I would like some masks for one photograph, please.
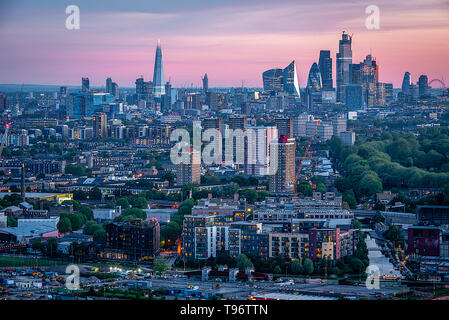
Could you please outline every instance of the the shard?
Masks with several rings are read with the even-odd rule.
[[[165,89],[164,76],[163,69],[162,56],[162,52],[160,42],[160,40],[158,40],[157,45],[155,59],[154,71],[153,76],[153,90],[152,90],[154,97],[159,98],[163,95],[165,94]]]

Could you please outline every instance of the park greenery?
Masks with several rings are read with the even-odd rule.
[[[419,136],[408,133],[394,133],[384,132],[365,139],[350,147],[343,147],[339,138],[333,137],[328,143],[333,158],[337,168],[344,176],[336,180],[334,185],[343,195],[343,199],[353,208],[357,200],[373,196],[385,189],[400,189],[429,187],[438,188],[449,184],[449,130],[445,128],[427,128],[419,131]]]

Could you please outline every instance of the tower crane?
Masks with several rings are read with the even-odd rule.
[[[294,180],[295,192],[295,196],[299,195],[298,194],[298,190],[297,184],[303,165],[304,160],[306,159],[307,155],[312,143],[317,131],[318,126],[320,122],[318,119],[316,122],[315,120],[315,125],[313,133],[305,150],[304,156],[302,158],[298,169],[296,172],[295,178]]]
[[[5,123],[5,132],[2,138],[1,137],[0,148],[0,158],[3,150],[3,149],[7,142],[9,127],[10,129],[10,123]]]

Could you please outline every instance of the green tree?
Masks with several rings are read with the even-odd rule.
[[[318,183],[316,187],[316,191],[319,192],[325,192],[327,191],[326,186],[322,183]]]
[[[297,259],[295,259],[291,264],[291,272],[294,274],[300,274],[304,272],[303,267],[301,261]]]
[[[50,257],[56,257],[58,253],[58,243],[56,238],[51,238],[47,240],[46,245],[46,255]]]
[[[89,220],[93,219],[93,210],[88,206],[82,206],[79,211],[80,213],[81,214],[85,216],[87,220]]]
[[[274,274],[281,274],[282,272],[281,268],[279,267],[281,266],[276,265],[273,271]]]
[[[101,226],[100,228],[96,230],[93,234],[93,240],[99,242],[105,242],[106,240],[106,232]]]
[[[58,231],[61,233],[67,233],[71,231],[72,231],[72,227],[70,219],[67,217],[61,217],[58,223],[57,224]]]
[[[308,258],[305,258],[303,263],[304,273],[308,275],[312,274],[314,270],[314,265],[312,260]]]
[[[308,197],[312,196],[313,190],[311,185],[307,182],[301,182],[299,185],[299,192],[303,195],[307,197]]]
[[[16,219],[12,217],[8,217],[7,220],[7,227],[17,227],[18,223],[17,224],[17,219]]]
[[[148,208],[148,203],[146,199],[147,198],[142,197],[139,197],[135,198],[131,198],[130,200],[130,204],[131,204],[133,208],[146,209]]]
[[[237,258],[237,264],[236,262],[237,268],[241,271],[245,271],[247,267],[248,268],[253,268],[253,264],[251,260],[244,254],[240,254]]]
[[[357,205],[357,201],[354,193],[351,188],[351,190],[346,191],[343,195],[343,199],[342,200],[348,204],[351,209],[355,209]]]
[[[157,257],[154,262],[154,265],[153,270],[158,273],[162,273],[168,270],[168,264],[165,258],[161,257]]]
[[[125,197],[121,197],[119,198],[118,198],[116,202],[116,206],[121,206],[122,210],[128,209],[130,206],[130,204],[127,198]]]

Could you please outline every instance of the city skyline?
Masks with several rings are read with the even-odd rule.
[[[444,63],[449,51],[449,46],[444,44],[449,26],[449,6],[442,1],[432,1],[432,6],[419,0],[394,5],[383,1],[377,4],[380,9],[380,30],[368,30],[365,25],[367,3],[353,4],[322,1],[314,6],[303,2],[282,1],[278,3],[255,4],[250,1],[243,5],[232,2],[226,4],[193,2],[191,9],[178,2],[175,9],[165,5],[136,1],[133,6],[117,4],[108,5],[106,11],[102,4],[95,5],[79,0],[81,30],[65,30],[65,4],[47,1],[39,5],[40,12],[37,16],[28,7],[35,6],[27,1],[16,3],[6,1],[0,5],[3,13],[0,34],[5,49],[0,54],[0,83],[23,83],[77,85],[81,77],[88,76],[93,86],[104,85],[105,78],[112,77],[122,87],[132,87],[135,80],[141,74],[148,79],[152,78],[155,44],[160,37],[164,51],[164,74],[177,87],[201,86],[201,75],[208,73],[211,87],[232,87],[241,86],[262,87],[262,71],[282,66],[293,60],[296,61],[300,87],[305,88],[310,65],[319,60],[320,50],[331,50],[334,75],[338,41],[343,30],[353,35],[353,63],[359,63],[370,51],[382,68],[379,81],[392,83],[400,88],[404,72],[409,71],[415,84],[422,73],[428,75],[429,79],[449,77],[449,67]],[[268,20],[277,22],[267,26]],[[326,10],[319,9],[325,4]]]

